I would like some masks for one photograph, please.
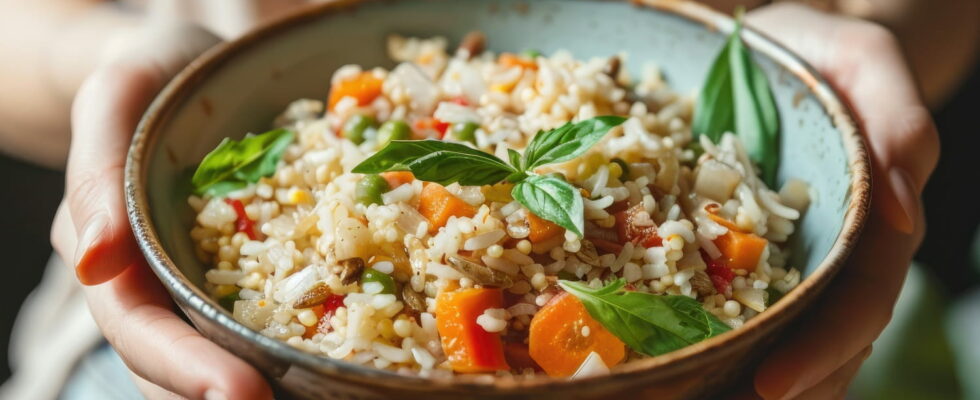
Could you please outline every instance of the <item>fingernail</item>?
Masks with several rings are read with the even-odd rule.
[[[74,265],[77,267],[80,261],[84,256],[93,246],[95,242],[106,228],[107,226],[107,219],[105,216],[96,214],[90,219],[83,228],[77,242],[74,258]]]
[[[216,389],[211,388],[207,390],[204,395],[204,400],[228,400],[228,397],[222,392]]]
[[[897,230],[906,234],[912,234],[915,229],[915,221],[919,211],[919,199],[910,175],[903,169],[899,167],[892,167],[888,174],[889,183],[892,189],[894,197],[894,203],[899,209],[890,211],[888,218],[892,226]]]

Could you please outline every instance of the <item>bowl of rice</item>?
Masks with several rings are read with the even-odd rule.
[[[149,264],[198,331],[261,370],[283,398],[603,398],[611,396],[681,398],[720,396],[751,377],[754,366],[794,319],[803,318],[854,246],[868,208],[870,181],[867,153],[852,116],[827,83],[799,58],[770,39],[700,5],[674,1],[349,1],[319,3],[208,51],[179,74],[151,104],[134,137],[126,169],[126,196],[134,232]]]

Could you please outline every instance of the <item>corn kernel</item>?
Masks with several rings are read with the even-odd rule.
[[[289,204],[305,204],[313,202],[313,196],[309,191],[295,187],[289,189],[288,196]]]
[[[314,326],[317,322],[318,319],[316,315],[311,309],[306,309],[301,311],[297,314],[297,318],[301,324],[307,327]]]
[[[609,171],[609,175],[611,179],[619,179],[622,175],[623,171],[621,166],[618,163],[612,162],[606,165]]]

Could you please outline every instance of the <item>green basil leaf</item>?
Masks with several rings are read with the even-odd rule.
[[[715,142],[719,141],[724,132],[733,132],[739,136],[753,162],[760,166],[763,180],[770,186],[774,186],[779,160],[779,128],[778,113],[766,76],[760,67],[753,60],[750,52],[741,41],[742,21],[738,15],[735,29],[728,39],[725,46],[714,61],[697,101],[691,134],[696,138],[703,134]]]
[[[498,183],[510,175],[519,171],[493,155],[461,144],[436,140],[418,140],[416,141],[393,141],[376,153],[355,167],[351,172],[369,174],[391,171],[411,171],[417,179],[447,185],[458,181],[462,185],[482,185]]]
[[[593,289],[583,283],[568,281],[558,281],[561,287],[581,300],[589,314],[632,349],[645,355],[654,356],[673,351],[725,332],[731,329],[712,314],[704,309],[699,302],[686,296],[671,295],[667,296],[623,290],[626,281],[620,279],[600,289]]]
[[[538,132],[532,139],[525,150],[523,164],[526,170],[531,170],[542,165],[564,162],[583,154],[604,137],[610,129],[625,122],[626,118],[615,116],[601,116],[574,123],[568,123],[558,128],[547,131]]]
[[[538,175],[532,175],[517,183],[512,190],[512,197],[537,216],[552,222],[582,237],[584,227],[584,203],[581,197],[579,190],[560,178],[549,175],[544,176]]]
[[[717,143],[725,132],[734,132],[734,109],[732,95],[731,74],[729,64],[729,48],[727,44],[714,60],[705,83],[698,97],[692,124],[692,133],[695,143],[701,134],[707,135],[713,142]]]
[[[513,149],[507,149],[509,159],[511,166],[520,171],[524,171],[525,170],[522,166],[521,154]]]
[[[732,78],[732,86],[735,114],[735,130],[742,139],[750,158],[761,167],[763,180],[770,186],[774,186],[775,176],[778,165],[778,117],[775,104],[766,77],[760,67],[752,60],[750,52],[743,44],[738,34],[741,29],[737,29],[731,41],[729,54]]]
[[[201,161],[191,180],[196,193],[214,196],[219,196],[244,187],[249,183],[257,182],[260,178],[274,174],[277,164],[287,147],[294,140],[295,134],[289,130],[278,129],[258,135],[245,137],[240,141],[225,139]]]

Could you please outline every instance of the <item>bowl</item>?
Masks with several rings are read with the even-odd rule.
[[[734,24],[731,18],[699,5],[676,1],[615,2],[580,0],[375,1],[343,0],[316,4],[208,51],[177,75],[148,108],[134,136],[125,172],[126,199],[133,230],[148,263],[199,332],[252,364],[267,377],[281,397],[371,399],[398,398],[523,398],[548,399],[629,397],[694,398],[716,395],[747,375],[783,329],[810,306],[839,269],[856,242],[869,205],[870,170],[866,148],[850,113],[824,79],[792,52],[750,28],[743,36],[771,83],[782,122],[780,181],[794,176],[810,182],[815,195],[792,240],[793,264],[801,267],[805,279],[782,300],[743,327],[667,354],[622,365],[609,375],[572,381],[542,377],[527,379],[463,376],[440,380],[406,376],[305,353],[241,325],[202,290],[205,268],[196,258],[189,234],[195,214],[187,204],[190,175],[198,163],[222,139],[265,130],[273,119],[293,99],[326,97],[332,71],[344,64],[392,66],[385,53],[385,36],[391,33],[415,36],[441,35],[456,41],[472,29],[486,32],[490,51],[515,51],[534,47],[546,53],[565,48],[579,57],[604,56],[625,50],[630,56],[624,66],[636,77],[644,61],[656,61],[672,87],[682,93],[694,93]]]

